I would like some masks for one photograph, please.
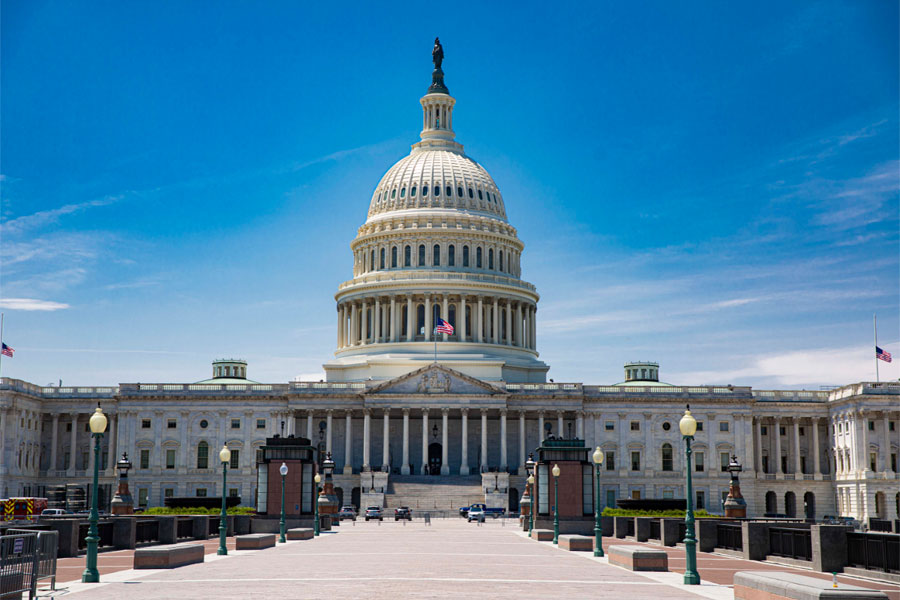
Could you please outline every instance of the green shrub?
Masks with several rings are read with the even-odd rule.
[[[609,507],[605,507],[601,516],[614,517],[656,517],[685,518],[685,511],[676,509],[670,510],[637,510]],[[699,509],[694,511],[695,518],[715,518],[717,515],[711,515],[704,509]]]
[[[149,515],[219,515],[222,509],[216,508],[211,508],[193,507],[189,508],[167,507],[153,507],[145,510],[142,514]],[[227,514],[232,515],[252,515],[257,512],[251,507],[241,505],[226,509]]]

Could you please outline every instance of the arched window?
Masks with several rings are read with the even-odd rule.
[[[478,192],[478,196],[479,200],[483,200],[483,194],[481,189],[479,189]]]
[[[499,251],[498,260],[498,270],[500,271],[504,271],[504,258],[503,251],[501,250]]]
[[[415,198],[417,193],[417,187],[415,186],[414,185],[411,189],[411,190],[410,194],[412,198]]]
[[[419,332],[423,330],[425,323],[425,310],[424,305],[420,304],[417,307],[417,325],[415,335],[419,335]]]
[[[479,247],[476,250],[476,268],[482,268],[482,249],[483,248]]]
[[[434,196],[439,196],[440,194],[440,187],[437,185],[435,185],[434,188]]]
[[[441,318],[441,307],[439,303],[436,302],[432,304],[432,327],[436,327],[439,318]],[[433,333],[433,337],[439,335],[432,332]]]
[[[397,261],[398,257],[397,254],[398,254],[396,246],[393,246],[391,252],[391,265],[392,269],[397,267]]]
[[[411,246],[407,245],[406,244],[404,251],[404,266],[406,267],[410,267],[411,265]]]
[[[209,451],[209,447],[206,441],[202,441],[198,443],[197,452],[197,469],[208,469]]]
[[[671,444],[665,443],[662,447],[662,471],[673,471],[673,452]]]
[[[774,491],[768,491],[765,496],[765,513],[777,513],[777,497]]]
[[[450,245],[448,249],[448,266],[455,266],[455,247],[454,245]]]
[[[427,185],[424,185],[423,188],[422,193],[423,197],[428,195],[428,189],[429,189]]]
[[[384,269],[385,267],[385,258],[386,252],[384,248],[381,248],[380,253],[380,269]]]
[[[391,192],[391,199],[394,199],[396,196],[396,189],[393,189]]]
[[[375,270],[375,251],[373,248],[370,253],[370,264],[369,262],[370,269],[368,270]]]
[[[456,313],[456,306],[451,304],[448,308],[448,321],[455,327],[457,322]],[[456,335],[456,329],[454,329],[454,335]]]
[[[406,189],[405,188],[401,188],[400,195],[400,199],[405,198]]]
[[[472,334],[472,311],[470,306],[466,306],[465,310],[466,320],[465,318],[466,323],[465,332],[466,337],[470,338]]]
[[[464,196],[463,195],[463,188],[460,186],[458,186],[457,189],[457,195],[460,197]]]
[[[468,188],[468,194],[470,199],[473,198],[474,198],[474,194],[472,188]]]
[[[467,245],[463,247],[463,259],[462,266],[464,267],[468,267],[469,265],[469,248]]]
[[[440,253],[440,246],[436,244],[433,247],[433,266],[440,266],[441,262]]]
[[[449,197],[453,196],[452,195],[452,189],[450,185],[447,185],[446,188],[446,195]]]
[[[400,336],[406,336],[408,333],[408,319],[409,317],[407,305],[403,305],[401,310],[400,331]]]
[[[419,245],[418,252],[418,266],[424,266],[425,264],[425,246],[423,245]]]
[[[494,270],[494,253],[493,249],[489,249],[488,254],[488,269]]]

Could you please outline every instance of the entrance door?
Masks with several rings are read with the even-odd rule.
[[[442,461],[442,445],[438,443],[431,443],[428,448],[428,473],[432,475],[439,475],[441,471]]]

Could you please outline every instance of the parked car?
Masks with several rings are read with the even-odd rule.
[[[349,519],[350,520],[355,521],[357,517],[357,513],[355,507],[351,505],[347,506],[342,506],[338,514],[338,519],[341,521]]]
[[[374,506],[366,507],[365,516],[365,521],[369,521],[371,519],[376,519],[383,522],[383,515],[381,507]]]
[[[476,505],[472,505],[467,512],[467,522],[472,522],[473,520],[479,522],[485,522],[485,514],[484,509]]]
[[[412,517],[411,510],[407,507],[399,507],[395,508],[394,515],[395,521],[402,519],[412,521]]]
[[[505,514],[505,509],[501,508],[488,508],[485,504],[477,503],[470,506],[460,508],[459,511],[460,516],[466,517],[470,510],[477,508],[481,509],[485,515],[497,518]]]
[[[45,509],[41,512],[41,516],[60,516],[73,514],[71,512],[66,510],[57,508],[53,509]]]

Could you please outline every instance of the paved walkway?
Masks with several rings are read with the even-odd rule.
[[[724,600],[732,596],[730,588],[709,584],[699,588],[680,585],[680,576],[670,573],[639,575],[583,555],[561,551],[552,545],[528,540],[515,528],[493,520],[480,527],[457,519],[434,520],[431,527],[420,522],[349,523],[314,540],[293,542],[261,551],[235,551],[224,557],[207,554],[205,563],[168,570],[137,571],[125,570],[101,576],[102,584],[61,583],[56,594],[95,600],[137,600],[181,597],[247,600],[278,598],[359,598],[396,600],[402,598],[476,598],[509,599],[568,596],[574,598],[610,598],[686,600],[705,597]]]

